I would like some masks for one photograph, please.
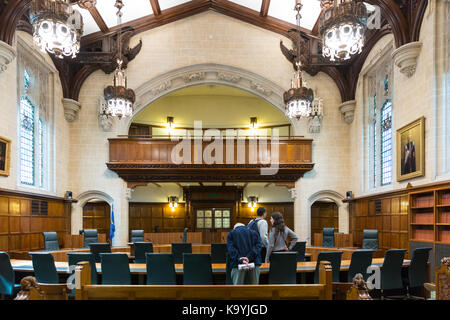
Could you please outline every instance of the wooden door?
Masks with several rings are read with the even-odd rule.
[[[103,202],[88,202],[83,208],[83,229],[97,229],[99,234],[105,234],[108,242],[110,235],[110,207],[108,203],[101,201]]]
[[[221,241],[221,232],[227,232],[231,229],[232,207],[224,208],[217,208],[203,207],[194,209],[195,215],[195,230],[202,232],[203,239],[203,243],[216,243]]]
[[[322,233],[324,228],[334,228],[336,233],[338,230],[338,209],[337,205],[333,202],[321,202],[319,201],[314,203],[311,207],[311,234],[312,244],[316,245],[314,242],[314,233]]]

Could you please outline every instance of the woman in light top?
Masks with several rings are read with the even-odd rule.
[[[282,214],[278,212],[272,213],[270,221],[272,225],[272,228],[269,237],[269,242],[265,259],[265,262],[269,262],[270,256],[272,252],[284,252],[292,249],[297,241],[298,237],[292,230],[285,225],[284,220]],[[288,249],[286,245],[286,240],[288,236],[292,239]]]

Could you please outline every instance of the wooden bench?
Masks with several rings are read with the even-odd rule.
[[[238,300],[242,299],[259,300],[276,300],[285,299],[289,300],[308,299],[332,300],[332,271],[331,264],[326,261],[322,261],[320,266],[319,273],[319,284],[266,285],[91,285],[91,272],[89,262],[79,262],[75,272],[76,300],[82,300],[97,299],[101,300],[105,299],[109,300],[118,299],[191,300],[195,300],[199,299],[206,300]]]

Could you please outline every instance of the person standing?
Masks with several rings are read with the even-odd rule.
[[[248,228],[257,232],[260,236],[262,244],[261,255],[262,259],[263,258],[267,255],[266,254],[268,243],[268,224],[266,220],[267,212],[265,208],[260,206],[257,210],[257,218],[250,221],[248,225]]]
[[[259,268],[261,264],[261,258],[260,254],[261,250],[261,241],[258,233],[250,229],[241,223],[236,223],[233,229],[227,234],[227,247],[229,259],[228,263],[230,264],[232,281],[234,285],[241,285],[245,283],[254,284],[259,284]],[[239,269],[239,265],[247,265],[247,267],[243,269]],[[255,264],[253,268],[248,265],[251,263]]]
[[[278,212],[272,213],[270,221],[272,225],[272,228],[269,237],[269,242],[267,251],[265,259],[265,262],[269,262],[272,252],[279,252],[290,251],[294,246],[298,239],[298,236],[289,228],[285,225],[284,220],[282,214]],[[286,240],[289,236],[291,239],[291,241],[288,249],[286,245]]]

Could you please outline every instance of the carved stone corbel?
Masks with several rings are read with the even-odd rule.
[[[78,118],[79,111],[81,108],[81,104],[77,101],[72,99],[64,98],[63,97],[62,102],[64,110],[64,115],[65,119],[69,122],[73,122],[74,121]]]
[[[417,59],[420,54],[422,46],[422,42],[411,42],[400,47],[395,50],[392,54],[392,58],[396,66],[400,68],[400,72],[404,74],[408,77],[410,77],[416,72]]]
[[[356,107],[356,100],[352,100],[342,103],[339,107],[339,109],[343,116],[344,120],[347,124],[351,124],[353,122],[354,118],[354,114]]]
[[[0,41],[0,73],[1,73],[7,70],[7,65],[13,61],[16,56],[16,51],[13,47],[2,41]]]

